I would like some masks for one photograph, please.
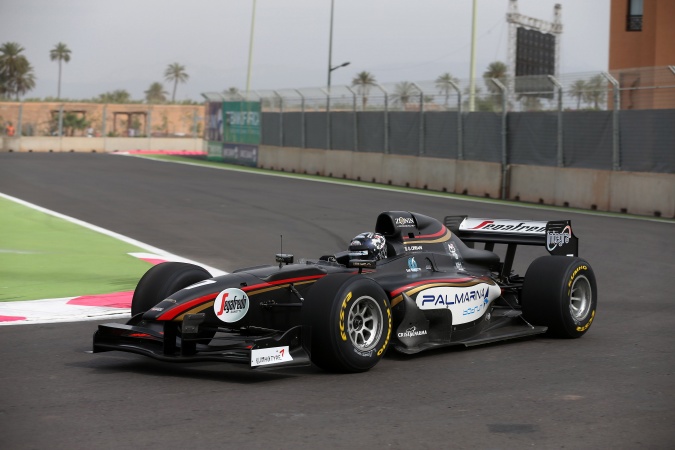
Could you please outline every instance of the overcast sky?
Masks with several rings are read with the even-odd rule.
[[[25,54],[35,69],[37,85],[26,97],[57,96],[58,63],[50,61],[49,52],[60,41],[72,50],[71,61],[63,67],[62,98],[92,98],[104,92],[125,88],[136,99],[141,99],[152,82],[163,82],[167,92],[173,87],[162,77],[168,65],[175,62],[185,65],[190,81],[178,86],[176,100],[202,100],[200,93],[236,87],[244,91],[246,86],[253,0],[0,0],[0,43],[16,42],[25,48]],[[332,72],[332,85],[349,84],[357,72],[368,71],[380,82],[428,81],[447,71],[461,79],[469,79],[472,0],[334,0],[333,66],[349,61],[350,65]],[[251,78],[251,89],[276,89],[326,86],[327,78],[331,0],[257,0]],[[518,0],[520,14],[552,22],[555,3],[562,4],[561,74],[607,70],[610,0]],[[477,73],[479,77],[491,61],[507,61],[507,0],[477,0]]]

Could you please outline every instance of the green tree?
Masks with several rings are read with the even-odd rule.
[[[574,82],[571,86],[570,91],[569,89],[568,95],[577,101],[577,109],[580,109],[581,102],[586,101],[587,93],[587,81],[580,79]]]
[[[489,64],[487,70],[483,73],[483,77],[485,81],[488,91],[494,94],[500,94],[501,92],[499,88],[490,80],[492,79],[496,79],[506,86],[507,84],[507,68],[506,64],[500,61],[496,61]]]
[[[376,85],[376,81],[373,75],[366,71],[362,71],[356,75],[353,79],[351,84],[357,88],[359,94],[362,98],[362,108],[365,112],[369,91],[372,86]]]
[[[189,75],[185,71],[185,67],[177,63],[173,63],[168,66],[164,73],[165,79],[166,81],[173,82],[174,84],[171,103],[175,103],[175,96],[178,82],[185,83],[189,79]]]
[[[243,98],[238,88],[234,87],[227,88],[229,89],[223,91],[223,94],[228,100],[239,99]]]
[[[16,100],[19,100],[19,96],[24,94],[35,87],[35,77],[33,68],[24,55],[21,54],[25,49],[15,42],[5,42],[0,47],[0,96],[7,97],[15,96]]]
[[[410,101],[412,96],[420,93],[413,83],[405,81],[395,84],[394,92],[392,96],[392,101],[401,105],[405,109],[407,105]]]
[[[99,103],[114,103],[118,104],[125,103],[129,103],[131,100],[131,96],[128,91],[124,90],[116,90],[111,92],[107,92],[99,95],[99,97],[93,100]]]
[[[435,81],[436,87],[439,91],[445,97],[444,105],[447,109],[449,100],[450,93],[454,90],[453,84],[457,85],[459,84],[459,80],[448,72],[446,72],[438,77]]]
[[[586,101],[593,104],[593,109],[600,109],[600,105],[605,103],[607,87],[607,82],[601,74],[598,74],[587,81],[586,85],[587,89]]]
[[[148,90],[144,91],[145,95],[146,102],[150,104],[155,104],[162,103],[166,102],[168,93],[164,89],[163,85],[159,82],[155,82],[150,85]]]
[[[65,43],[59,42],[50,52],[50,57],[51,61],[58,61],[59,70],[58,77],[58,82],[57,99],[60,99],[61,93],[62,66],[62,62],[68,63],[70,60],[71,49],[70,51]]]

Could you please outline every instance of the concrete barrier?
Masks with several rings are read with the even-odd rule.
[[[417,188],[445,192],[455,192],[456,180],[456,175],[457,165],[455,160],[443,158],[434,158],[422,157],[418,159],[416,167],[416,181],[415,185]]]
[[[609,211],[624,212],[640,215],[658,216],[670,218],[675,218],[675,174],[655,173],[620,172],[611,172],[609,192]]]
[[[11,138],[4,137],[0,143],[0,151],[11,152],[105,152],[140,150],[178,150],[199,151],[203,150],[203,139],[199,138],[123,138],[101,137],[69,137],[47,136],[24,136]]]
[[[353,160],[355,153],[351,151],[337,150],[332,150],[328,151],[325,151],[324,175],[327,176],[337,178],[353,179]]]
[[[381,183],[386,183],[385,176],[383,173],[383,168],[385,156],[381,153],[359,152],[354,152],[352,156],[352,161],[351,178],[357,180],[368,182]]]
[[[495,198],[500,198],[501,184],[501,167],[500,163],[459,160],[456,163],[456,173],[455,186],[453,192],[473,196]]]

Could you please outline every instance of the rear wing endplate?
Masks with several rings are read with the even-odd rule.
[[[465,243],[479,242],[486,244],[486,248],[490,249],[496,244],[510,244],[544,246],[551,255],[578,256],[578,239],[573,233],[570,220],[550,221],[535,221],[479,218],[470,218],[466,216],[446,216],[443,223],[448,228]]]

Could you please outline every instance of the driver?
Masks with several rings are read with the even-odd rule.
[[[387,258],[387,249],[385,237],[379,233],[365,232],[354,237],[351,242],[348,250],[350,259],[369,260],[375,261]]]

